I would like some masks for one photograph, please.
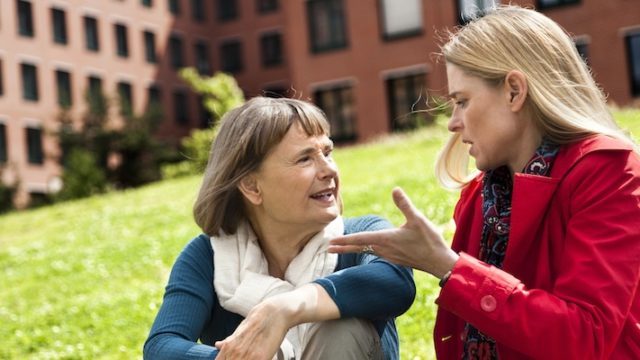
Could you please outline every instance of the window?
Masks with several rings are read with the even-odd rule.
[[[589,47],[589,43],[587,40],[583,39],[575,39],[575,43],[576,49],[580,55],[587,64],[589,63],[589,51],[588,53]]]
[[[580,3],[581,0],[538,0],[537,6],[539,10],[546,9],[561,6],[567,5],[576,4]]]
[[[18,31],[19,35],[27,37],[34,37],[34,27],[32,10],[32,6],[31,2],[22,0],[17,0],[18,24]]]
[[[53,28],[53,42],[60,44],[67,44],[68,40],[67,38],[66,15],[65,11],[60,9],[52,8],[51,11],[51,16]]]
[[[422,9],[422,0],[380,0],[383,37],[389,39],[420,34],[423,26]]]
[[[31,164],[43,164],[43,157],[42,134],[42,130],[38,128],[34,128],[28,127],[26,130],[27,143],[28,161]]]
[[[195,57],[196,61],[196,68],[200,74],[210,74],[211,68],[209,58],[209,50],[206,42],[202,41],[198,41],[194,46]]]
[[[282,48],[281,33],[269,33],[261,36],[260,43],[262,62],[263,66],[267,67],[282,64],[283,60],[282,55]]]
[[[160,87],[156,85],[153,85],[148,88],[147,93],[147,107],[148,109],[154,107],[160,106],[162,103],[162,95]]]
[[[117,88],[120,104],[120,114],[126,117],[129,117],[133,115],[133,106],[132,91],[132,87],[130,83],[126,82],[120,82],[117,84]]]
[[[627,52],[631,85],[632,95],[636,97],[640,95],[640,32],[638,33],[630,34],[626,36]]]
[[[307,10],[311,51],[315,53],[331,50],[345,48],[347,44],[346,26],[342,0],[309,0],[307,3]]]
[[[58,99],[58,103],[61,107],[65,108],[69,108],[72,104],[72,97],[71,76],[69,72],[61,70],[56,70],[55,74],[56,78],[56,83]]]
[[[153,5],[153,1],[151,0],[142,0],[140,1],[143,6],[148,7],[152,7]]]
[[[425,88],[425,74],[422,73],[413,75],[391,78],[386,81],[387,93],[387,101],[389,105],[390,121],[390,127],[392,131],[399,131],[415,129],[419,126],[431,121],[431,119],[427,112],[420,110],[427,110]]]
[[[91,51],[99,51],[99,43],[98,28],[97,19],[89,16],[84,16],[84,28],[86,44],[86,48]]]
[[[221,56],[221,65],[222,71],[232,73],[236,73],[242,71],[243,67],[242,56],[242,51],[241,42],[234,40],[222,44],[220,52]]]
[[[170,12],[174,15],[180,15],[181,11],[180,2],[180,0],[168,0],[168,7]]]
[[[279,7],[279,5],[278,0],[256,0],[256,4],[257,10],[260,14],[265,14],[277,11]]]
[[[23,93],[23,99],[30,101],[38,101],[39,95],[38,88],[37,69],[35,65],[25,63],[21,63],[21,70]]]
[[[224,21],[232,20],[238,17],[237,0],[217,0],[217,4],[218,18],[219,20]]]
[[[204,0],[191,0],[191,4],[192,16],[193,19],[199,22],[204,22],[205,20],[205,9]]]
[[[185,91],[179,90],[174,92],[174,108],[175,120],[177,124],[182,125],[188,125],[189,119],[187,99],[187,95]]]
[[[198,98],[199,111],[200,119],[200,128],[206,129],[207,128],[211,127],[213,124],[213,119],[212,115],[209,111],[204,104],[204,99],[201,95]]]
[[[172,35],[169,40],[169,44],[170,56],[171,64],[174,69],[178,69],[184,66],[183,51],[183,43],[181,38],[176,35]]]
[[[468,22],[475,17],[480,16],[497,5],[498,1],[496,0],[458,0],[458,20],[460,24],[464,24]]]
[[[145,49],[145,58],[148,63],[157,63],[157,57],[155,35],[152,31],[144,31],[143,34]]]
[[[356,139],[354,106],[353,101],[353,94],[351,86],[346,85],[335,87],[330,89],[318,90],[314,92],[314,102],[324,111],[331,126],[331,138],[336,142],[351,141]]]
[[[6,126],[4,123],[0,123],[0,163],[6,163],[8,159],[7,146]]]
[[[108,111],[108,105],[107,100],[102,90],[102,81],[99,77],[95,76],[91,76],[88,78],[89,82],[88,87],[86,95],[89,108],[89,114],[97,116],[106,116]]]
[[[127,28],[124,24],[115,24],[114,26],[116,41],[116,45],[117,55],[121,57],[128,57],[129,53],[128,49]]]

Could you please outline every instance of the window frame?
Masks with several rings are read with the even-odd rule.
[[[158,64],[158,55],[156,47],[156,36],[154,32],[150,30],[143,30],[143,41],[145,49],[145,61],[150,64]]]
[[[385,4],[387,0],[378,0],[379,26],[380,24],[381,35],[384,40],[389,41],[397,40],[406,38],[410,37],[421,36],[424,32],[424,18],[422,10],[422,4],[421,0],[417,1],[420,6],[420,18],[421,16],[420,26],[417,28],[402,31],[393,33],[389,33],[387,28],[385,13]]]
[[[344,0],[306,0],[306,12],[308,23],[308,33],[311,53],[315,54],[346,49],[349,45],[348,26],[344,8]],[[319,10],[314,6],[324,6],[323,10],[328,12],[327,17],[329,24],[322,24],[317,23],[319,16],[314,12]],[[318,43],[318,33],[322,25],[327,25],[329,29],[329,39],[324,43]],[[337,24],[336,30],[331,26]]]
[[[336,143],[352,142],[358,140],[357,125],[357,117],[355,109],[355,104],[354,87],[350,82],[346,82],[314,89],[312,93],[313,95],[313,101],[327,116],[332,131],[331,136],[332,140]],[[351,110],[349,114],[349,118],[343,118],[340,113],[343,109],[345,96],[349,98],[350,102]],[[320,95],[327,93],[332,97],[333,106],[330,110],[327,104],[324,104],[324,98]],[[343,130],[350,127],[353,133]],[[344,91],[349,91],[351,94],[340,94]],[[343,124],[342,121],[349,121],[350,124]],[[333,132],[339,128],[339,133]]]
[[[263,67],[267,68],[279,66],[284,64],[284,60],[283,53],[284,55],[283,42],[283,36],[281,31],[271,31],[260,34],[259,43],[260,49],[261,63]],[[276,50],[274,50],[272,56],[266,56],[269,55],[267,50],[270,45],[274,45]],[[275,39],[278,40],[274,42],[269,42]]]
[[[492,1],[494,6],[499,4],[500,0],[470,0],[476,3],[482,1],[483,3],[483,8],[479,11],[476,12],[472,15],[466,18],[464,13],[463,15],[463,6],[462,2],[466,0],[457,0],[456,3],[457,14],[458,24],[463,25],[467,24],[471,20],[475,17],[479,17],[483,16],[486,12],[487,8],[485,4],[484,5],[485,1]]]
[[[627,58],[630,87],[631,96],[634,98],[640,97],[640,30],[626,33],[624,38],[625,44],[626,56]],[[637,39],[638,47],[637,51],[638,59],[633,58],[632,45],[633,39]],[[638,64],[638,69],[635,68],[634,64]],[[635,77],[637,72],[637,78]]]
[[[119,102],[120,114],[125,117],[132,117],[134,113],[133,94],[133,86],[130,82],[122,80],[117,82],[117,90],[118,98]]]
[[[218,21],[223,22],[227,22],[235,20],[239,18],[240,14],[239,8],[237,0],[216,0],[216,7],[217,17]]]
[[[421,126],[420,121],[427,123],[432,120],[427,112],[412,113],[412,110],[420,98],[424,98],[422,109],[417,110],[428,110],[428,105],[424,102],[428,98],[428,94],[423,95],[422,93],[427,91],[427,71],[412,71],[410,72],[398,73],[385,77],[385,90],[389,113],[389,130],[393,132],[411,131]],[[400,97],[397,91],[399,88],[400,81],[405,81],[404,85],[404,89],[405,98],[403,99],[406,104],[411,104],[411,108],[403,110],[399,108],[398,101]]]
[[[43,133],[42,128],[38,127],[29,126],[25,128],[26,143],[27,151],[27,161],[29,165],[43,165],[44,163],[43,139],[42,137]]]
[[[173,69],[178,70],[185,66],[184,47],[184,41],[183,37],[174,33],[169,36],[169,54],[170,64]]]
[[[175,123],[180,126],[185,127],[189,126],[189,120],[190,116],[189,109],[189,99],[187,91],[182,89],[175,89],[173,93],[174,119]]]
[[[24,101],[35,102],[39,102],[38,75],[38,70],[36,65],[31,63],[25,62],[20,63],[22,90],[22,98]],[[29,87],[33,87],[31,91],[29,91]],[[31,74],[31,69],[33,71]]]
[[[99,27],[98,20],[96,17],[85,15],[83,18],[83,27],[85,39],[85,49],[94,52],[100,52],[100,46]]]
[[[568,6],[580,5],[582,1],[583,0],[557,0],[557,3],[553,4],[546,4],[541,0],[536,0],[536,9],[541,10],[546,10],[565,7]]]
[[[233,74],[241,73],[244,69],[243,47],[242,40],[237,39],[223,41],[220,45],[221,67],[221,71]],[[231,63],[228,61],[230,54],[232,58],[237,58],[237,61]],[[233,49],[234,53],[230,53]]]
[[[255,4],[257,13],[263,15],[273,13],[278,11],[280,7],[280,5],[279,0],[256,0]]]
[[[60,69],[56,69],[55,74],[57,97],[57,102],[60,107],[66,109],[70,108],[73,104],[72,87],[72,77],[70,72],[65,70]]]
[[[52,7],[51,10],[52,34],[53,40],[54,43],[64,45],[68,44],[68,36],[66,15],[66,11],[63,9]]]
[[[2,121],[0,121],[0,164],[6,164],[8,161],[8,150],[7,125]]]
[[[116,55],[121,58],[128,58],[129,56],[128,28],[126,24],[122,23],[114,23],[114,33],[116,49]]]
[[[35,24],[33,16],[33,7],[31,1],[21,0],[16,0],[16,7],[17,17],[16,21],[18,29],[18,35],[24,37],[35,37]]]

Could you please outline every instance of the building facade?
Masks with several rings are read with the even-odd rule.
[[[388,132],[408,129],[429,120],[427,113],[414,111],[427,109],[429,100],[446,93],[446,78],[443,63],[437,60],[439,37],[443,31],[464,23],[474,13],[495,5],[499,0],[116,0],[4,0],[0,5],[0,164],[4,183],[19,181],[20,189],[17,204],[25,204],[31,196],[46,194],[59,186],[58,149],[52,134],[57,128],[62,110],[77,122],[87,110],[86,94],[99,90],[112,100],[112,126],[127,120],[119,114],[142,113],[152,101],[162,105],[165,116],[157,136],[174,143],[194,128],[206,126],[210,119],[198,98],[178,77],[178,69],[187,66],[195,67],[202,75],[224,70],[235,77],[246,95],[288,96],[312,100],[326,112],[332,125],[332,136],[336,142],[361,142]],[[573,35],[578,49],[592,68],[595,76],[613,103],[624,106],[637,104],[640,97],[640,2],[632,0],[524,0],[511,2],[536,8],[557,21]]]

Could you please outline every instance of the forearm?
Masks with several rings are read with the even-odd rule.
[[[341,317],[358,317],[372,320],[385,319],[398,316],[405,312],[411,305],[415,297],[415,283],[410,269],[378,259],[370,263],[354,266],[340,271],[321,279],[317,279],[315,283],[323,287],[325,291],[337,306]]]
[[[173,334],[158,334],[148,340],[145,344],[143,353],[144,359],[163,360],[173,360],[177,359],[188,360],[208,360],[215,359],[219,351],[214,347],[197,343],[177,337]]]
[[[282,313],[287,320],[287,325],[289,328],[303,323],[318,322],[340,318],[340,312],[336,304],[323,287],[317,284],[311,283],[299,287],[292,291],[274,296],[266,300],[266,306],[271,306]]]

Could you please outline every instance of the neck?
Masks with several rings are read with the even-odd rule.
[[[513,179],[515,173],[520,173],[527,164],[534,154],[536,150],[540,145],[542,140],[542,134],[533,123],[532,121],[526,122],[527,126],[522,131],[522,137],[518,141],[517,150],[513,152],[515,155],[513,159],[509,162],[508,166]]]
[[[314,230],[310,231],[307,226],[306,232],[300,228],[288,226],[281,224],[268,224],[263,221],[255,221],[258,219],[250,219],[250,223],[257,237],[262,250],[268,263],[269,275],[283,279],[286,271],[291,262],[302,250],[312,237],[321,230]]]

